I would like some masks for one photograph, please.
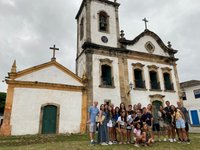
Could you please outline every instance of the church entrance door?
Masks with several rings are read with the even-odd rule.
[[[57,112],[57,107],[52,105],[49,105],[45,106],[43,110],[42,125],[42,134],[55,134],[56,132]]]
[[[159,107],[163,105],[161,101],[155,100],[157,101],[153,101],[152,103],[153,109],[153,116],[159,117],[157,116],[158,114],[158,110],[161,108]]]

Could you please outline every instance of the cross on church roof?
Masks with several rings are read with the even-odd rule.
[[[145,22],[145,29],[147,29],[147,22],[149,22],[146,18],[146,17],[143,19],[141,20]]]
[[[55,53],[56,50],[60,50],[59,49],[58,47],[57,49],[55,45],[52,47],[49,48],[53,50],[53,56],[51,60],[56,60]]]

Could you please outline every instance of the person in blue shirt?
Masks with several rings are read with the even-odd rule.
[[[89,125],[89,129],[90,135],[91,144],[95,144],[94,137],[96,130],[96,115],[97,117],[99,113],[99,109],[97,108],[98,102],[96,101],[94,101],[93,106],[90,106],[89,110],[88,108],[89,117],[89,122],[88,120]]]

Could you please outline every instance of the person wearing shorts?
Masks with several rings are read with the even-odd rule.
[[[190,142],[189,135],[189,124],[190,120],[189,119],[189,115],[187,109],[184,107],[183,106],[181,102],[179,101],[178,100],[177,105],[178,107],[176,108],[180,109],[184,116],[185,120],[185,128],[188,141],[189,142]]]
[[[95,100],[93,106],[90,106],[89,110],[88,108],[89,118],[89,122],[88,120],[89,126],[89,130],[90,136],[91,144],[95,144],[94,137],[94,135],[96,131],[96,117],[97,117],[99,113],[99,109],[97,108],[98,102],[96,101]]]

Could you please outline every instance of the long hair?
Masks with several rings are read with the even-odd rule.
[[[120,105],[120,114],[122,113],[122,109],[123,111],[124,109],[126,114],[126,107],[124,102],[121,102]],[[125,108],[122,108],[122,104],[124,107]]]

